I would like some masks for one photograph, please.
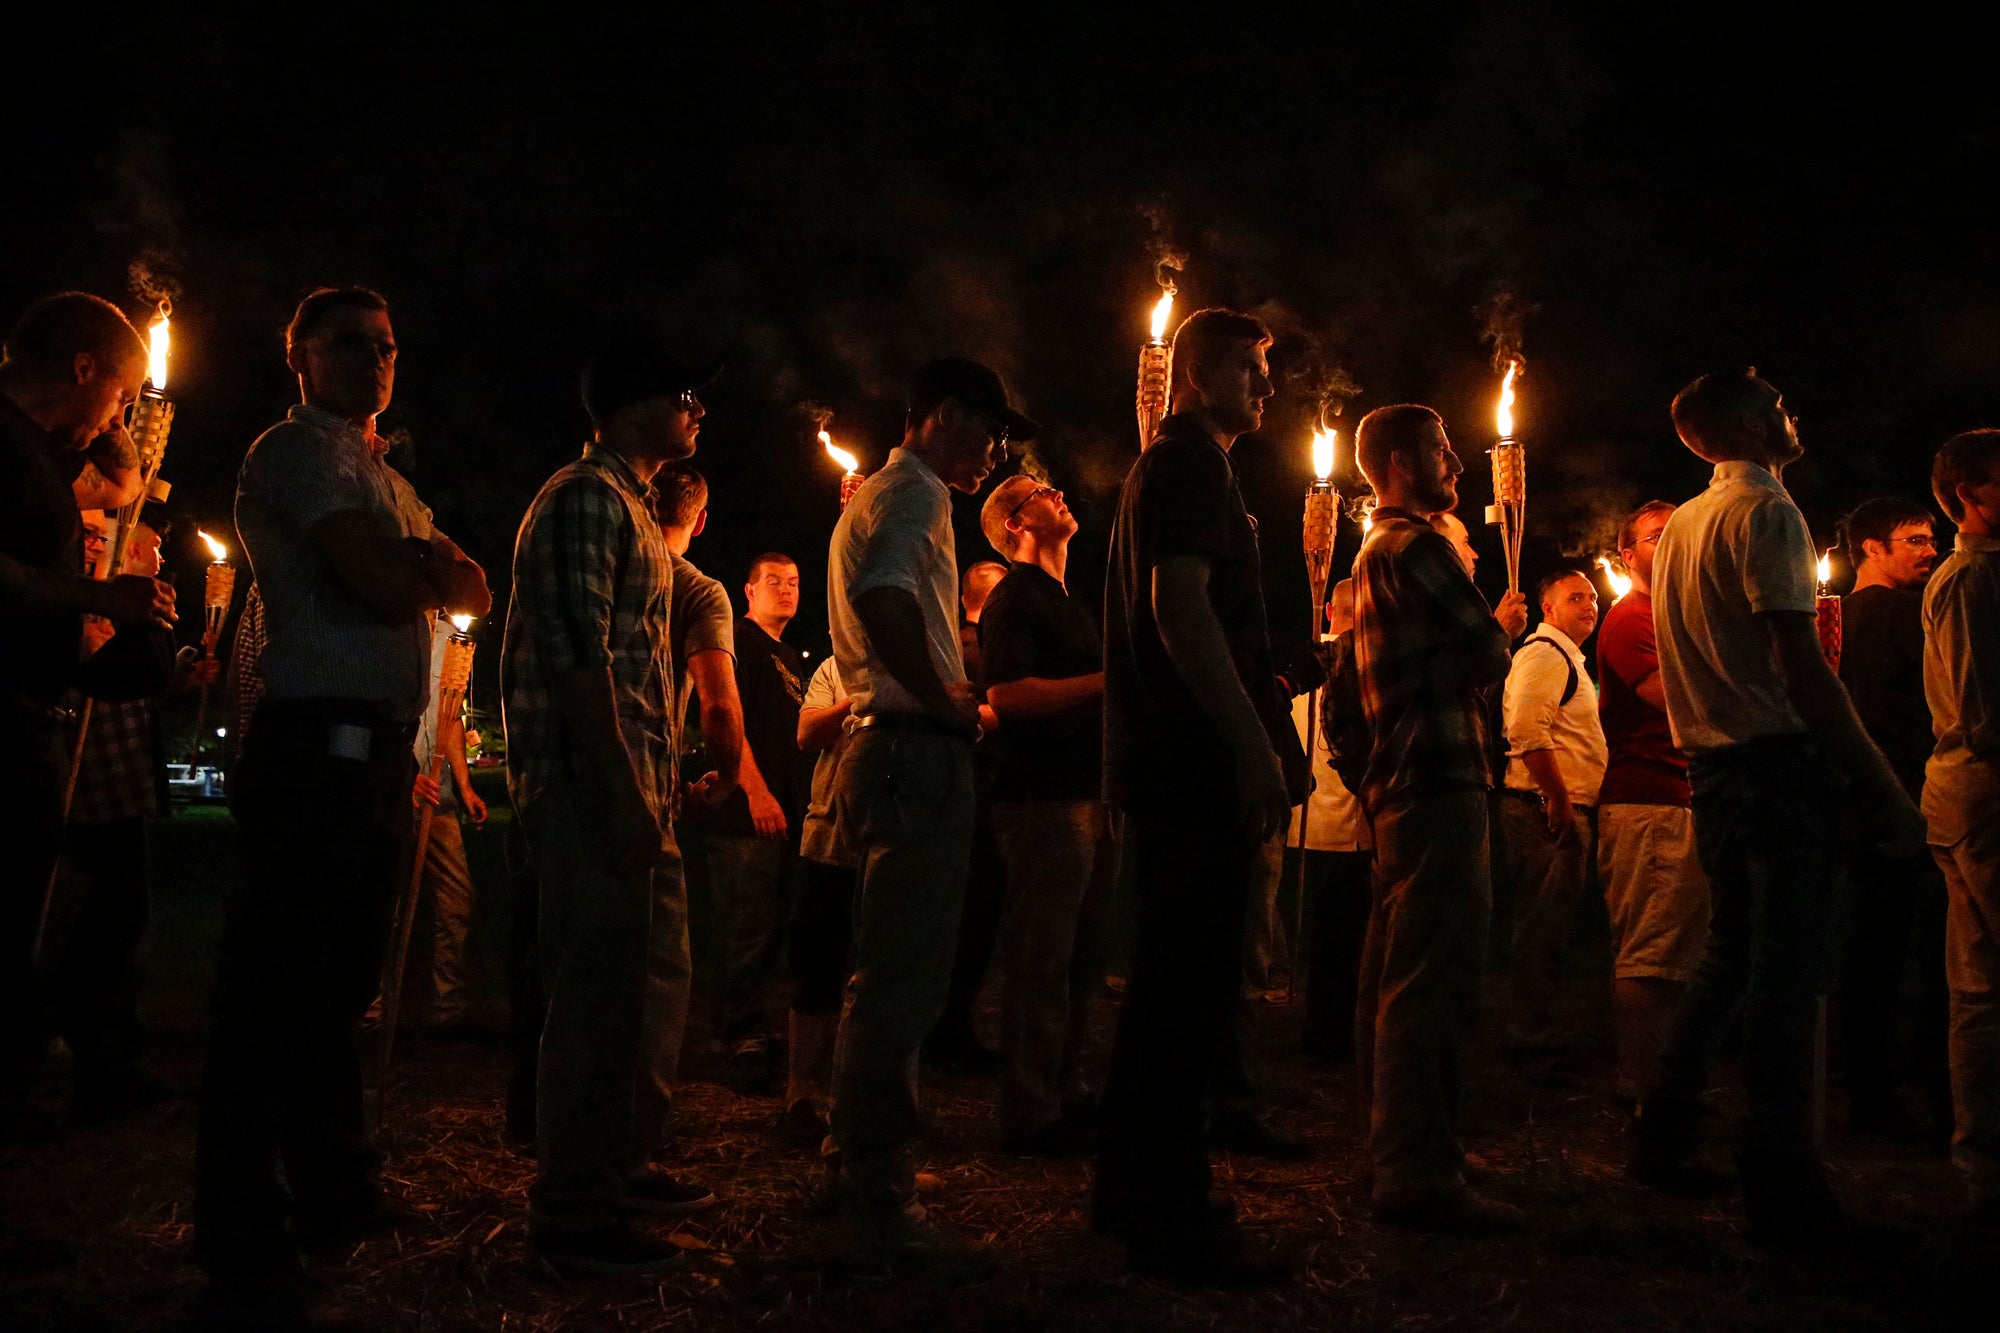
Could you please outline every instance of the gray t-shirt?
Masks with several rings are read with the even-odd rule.
[[[675,753],[680,753],[693,680],[687,665],[694,654],[717,649],[734,658],[734,612],[725,586],[706,575],[682,555],[673,555],[672,562],[674,620],[672,628],[672,663],[676,681],[672,719],[672,740]]]
[[[366,515],[384,538],[433,538],[431,515],[405,479],[371,449],[364,433],[350,422],[302,404],[253,443],[239,474],[234,517],[265,606],[267,637],[260,664],[267,697],[278,700],[336,698],[376,702],[398,722],[416,721],[430,697],[431,617],[422,611],[387,623],[345,589],[308,539],[314,527],[331,514],[352,510]]]

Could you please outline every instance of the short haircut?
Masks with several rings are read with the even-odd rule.
[[[1844,549],[1851,564],[1858,569],[1866,557],[1864,543],[1871,540],[1887,544],[1897,528],[1913,523],[1934,524],[1933,514],[1925,506],[1901,497],[1878,497],[1862,502],[1842,520],[1840,527]]]
[[[1652,514],[1672,514],[1677,508],[1675,504],[1662,500],[1649,500],[1632,512],[1619,527],[1616,538],[1619,553],[1632,548],[1637,539],[1637,530],[1639,522]]]
[[[1173,338],[1174,363],[1184,374],[1186,368],[1209,363],[1219,354],[1238,344],[1264,345],[1274,341],[1267,325],[1254,316],[1221,307],[1213,307],[1195,311],[1180,324]]]
[[[387,312],[389,304],[386,298],[372,289],[356,285],[322,287],[312,292],[300,302],[286,330],[286,348],[288,354],[310,337],[332,312],[345,308]]]
[[[1017,537],[1007,529],[1006,522],[1032,495],[1043,483],[1024,473],[1016,473],[998,484],[981,507],[979,522],[982,533],[992,548],[1011,561]]]
[[[775,551],[766,551],[754,557],[747,567],[746,583],[756,582],[760,568],[768,564],[797,568],[797,561],[789,555]]]
[[[979,561],[968,567],[961,576],[961,594],[973,584],[974,576],[984,571],[992,571],[1003,578],[1007,572],[1007,566],[996,561]]]
[[[1960,484],[1977,484],[1993,480],[2000,467],[2000,429],[1984,428],[1961,433],[1946,441],[1935,456],[1932,469],[1932,484],[1934,496],[1953,522],[1963,522],[1964,508],[1955,491]]]
[[[709,487],[704,475],[692,466],[674,465],[660,469],[653,482],[655,514],[662,526],[677,529],[691,527],[708,503]]]
[[[1441,417],[1428,406],[1406,403],[1377,408],[1362,418],[1355,432],[1356,460],[1363,474],[1379,494],[1388,482],[1391,472],[1390,459],[1396,452],[1412,458],[1442,425]]]
[[[57,379],[69,374],[76,355],[88,355],[111,364],[119,364],[129,357],[145,358],[146,345],[119,307],[99,297],[80,291],[66,291],[39,298],[23,314],[4,342],[4,366],[39,380]]]
[[[1589,584],[1590,577],[1587,571],[1577,566],[1561,566],[1543,574],[1535,585],[1536,605],[1541,606],[1547,601],[1550,591],[1557,585],[1573,577],[1581,577]]]
[[[1702,375],[1678,392],[1670,408],[1675,429],[1685,443],[1701,445],[1713,452],[1725,452],[1736,447],[1741,418],[1766,408],[1771,387],[1759,377],[1754,367]]]

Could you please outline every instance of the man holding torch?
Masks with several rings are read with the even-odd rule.
[[[1008,441],[1031,438],[1038,424],[1013,409],[999,375],[977,362],[948,357],[920,367],[911,380],[904,442],[860,488],[840,519],[831,541],[828,582],[830,628],[837,669],[851,701],[851,742],[837,776],[836,817],[854,840],[860,863],[855,904],[855,971],[836,1056],[832,1135],[840,1153],[832,1200],[851,1230],[854,1251],[865,1262],[956,1264],[955,1248],[923,1224],[910,1153],[918,1131],[915,1073],[919,1045],[945,1003],[965,890],[974,821],[973,745],[980,733],[978,706],[966,677],[958,632],[958,580],[949,491],[972,494],[1006,455]]]
[[[389,466],[374,424],[393,393],[397,348],[385,299],[366,288],[316,290],[301,302],[287,330],[287,358],[304,400],[252,445],[239,474],[235,521],[268,610],[269,636],[259,665],[267,684],[231,778],[232,809],[241,835],[244,875],[229,903],[220,951],[197,1146],[195,1257],[211,1276],[210,1305],[216,1313],[273,1314],[297,1307],[300,1253],[368,1234],[389,1225],[363,1126],[361,1073],[353,1031],[373,996],[412,825],[408,817],[418,720],[428,704],[432,613],[439,608],[484,615],[492,604],[482,571],[436,528],[408,482]]]
[[[1643,1102],[1628,1174],[1655,1187],[1688,1190],[1713,1187],[1713,1174],[1698,1164],[1700,1097],[1737,1019],[1743,1017],[1740,1068],[1748,1105],[1735,1151],[1753,1240],[1778,1246],[1836,1241],[1846,1222],[1819,1160],[1812,1121],[1814,1037],[1835,898],[1840,769],[1883,819],[1875,834],[1894,850],[1913,851],[1923,846],[1923,820],[1889,762],[1869,737],[1821,649],[1815,617],[1814,553],[1804,521],[1779,479],[1784,468],[1804,454],[1779,391],[1750,370],[1701,377],[1675,396],[1671,416],[1684,446],[1716,467],[1709,489],[1677,509],[1662,532],[1653,569],[1654,622],[1667,710],[1676,745],[1688,755],[1696,840],[1710,883],[1712,916],[1706,950],[1673,1021],[1656,1082]]]
[[[1105,800],[1125,810],[1127,853],[1135,859],[1139,913],[1134,961],[1107,1084],[1092,1224],[1125,1240],[1134,1270],[1195,1285],[1258,1286],[1285,1280],[1285,1263],[1250,1257],[1227,1209],[1212,1202],[1203,1120],[1203,1092],[1228,1043],[1242,979],[1248,903],[1261,845],[1285,828],[1290,807],[1305,797],[1306,769],[1267,634],[1256,536],[1228,453],[1239,437],[1259,427],[1272,387],[1265,356],[1272,338],[1260,320],[1233,311],[1211,308],[1189,316],[1174,338],[1174,408],[1124,481],[1109,557],[1105,613]]]
[[[32,956],[43,900],[60,846],[67,756],[59,707],[65,688],[77,683],[93,694],[107,687],[94,678],[121,655],[110,647],[79,670],[84,614],[101,615],[125,627],[170,627],[174,617],[174,590],[155,578],[134,574],[96,581],[81,573],[83,529],[79,509],[77,480],[94,475],[114,483],[96,502],[120,503],[137,490],[136,456],[119,423],[145,380],[146,348],[124,315],[107,301],[77,291],[46,297],[30,307],[6,338],[0,369],[0,644],[0,771],[10,775],[9,834],[0,841],[0,1092],[0,1142],[11,1141],[35,1128],[26,1086],[42,1050],[32,989]]]
[[[1375,1216],[1394,1225],[1451,1234],[1486,1235],[1517,1231],[1526,1225],[1520,1210],[1470,1189],[1456,1126],[1463,1051],[1475,1024],[1491,897],[1487,802],[1493,779],[1490,692],[1510,670],[1509,645],[1526,627],[1526,600],[1515,591],[1490,610],[1450,541],[1431,521],[1454,507],[1462,465],[1433,409],[1409,403],[1376,410],[1363,419],[1356,433],[1357,462],[1381,501],[1356,565],[1355,661],[1362,709],[1372,739],[1359,793],[1371,824],[1376,858],[1375,893],[1362,967],[1356,1038],[1374,1047],[1361,1093],[1367,1104]]]

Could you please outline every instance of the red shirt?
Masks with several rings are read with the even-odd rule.
[[[1651,599],[1646,593],[1635,590],[1614,604],[1598,629],[1600,717],[1609,752],[1609,762],[1599,794],[1599,804],[1643,804],[1689,806],[1691,796],[1685,755],[1674,746],[1666,712],[1637,695],[1634,686],[1658,669]]]

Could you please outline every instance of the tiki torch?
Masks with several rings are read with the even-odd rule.
[[[381,1124],[400,1005],[400,997],[436,806],[423,802],[419,814],[409,883],[402,900],[392,955],[380,989],[383,998],[376,1101],[376,1125]],[[450,618],[455,629],[445,643],[437,684],[431,751],[426,771],[434,783],[441,779],[447,761],[443,743],[448,723],[459,719],[470,683],[475,645],[469,632],[473,617],[457,613]]]
[[[1818,635],[1823,654],[1834,671],[1838,672],[1842,656],[1843,634],[1842,600],[1831,591],[1831,547],[1818,558],[1816,569],[1816,619]]]
[[[1170,405],[1173,349],[1166,336],[1176,290],[1173,284],[1163,282],[1164,292],[1153,309],[1149,337],[1139,350],[1136,407],[1141,450],[1149,446]]]
[[[858,467],[858,459],[852,453],[835,445],[827,431],[819,430],[818,438],[829,457],[844,468],[840,483],[839,499],[843,512],[865,479]]]
[[[1624,571],[1607,556],[1601,554],[1597,560],[1598,565],[1603,569],[1611,592],[1613,605],[1631,592],[1633,584],[1628,574]]]
[[[1336,432],[1316,428],[1310,447],[1314,479],[1307,487],[1304,504],[1302,543],[1311,594],[1310,638],[1316,652],[1322,640],[1323,617],[1334,552],[1341,497],[1331,481]],[[1291,999],[1296,983],[1298,952],[1303,931],[1306,872],[1307,826],[1310,813],[1310,799],[1300,806],[1296,846],[1298,870],[1297,918],[1292,936],[1292,958],[1287,980],[1287,1000]],[[1307,725],[1306,744],[1309,761],[1318,743],[1320,690],[1316,689],[1307,696]]]
[[[207,546],[212,558],[206,570],[204,597],[205,621],[202,638],[204,659],[212,659],[233,599],[235,571],[228,561],[226,547],[204,531],[197,530],[197,535]],[[199,694],[190,768],[191,772],[197,767],[202,740],[209,686],[204,682]]]
[[[1490,453],[1493,478],[1494,503],[1487,508],[1487,523],[1501,527],[1511,593],[1519,591],[1519,565],[1525,518],[1525,459],[1523,447],[1516,438],[1513,411],[1515,396],[1514,384],[1521,365],[1518,359],[1509,362],[1501,386],[1496,415],[1497,443]]]

